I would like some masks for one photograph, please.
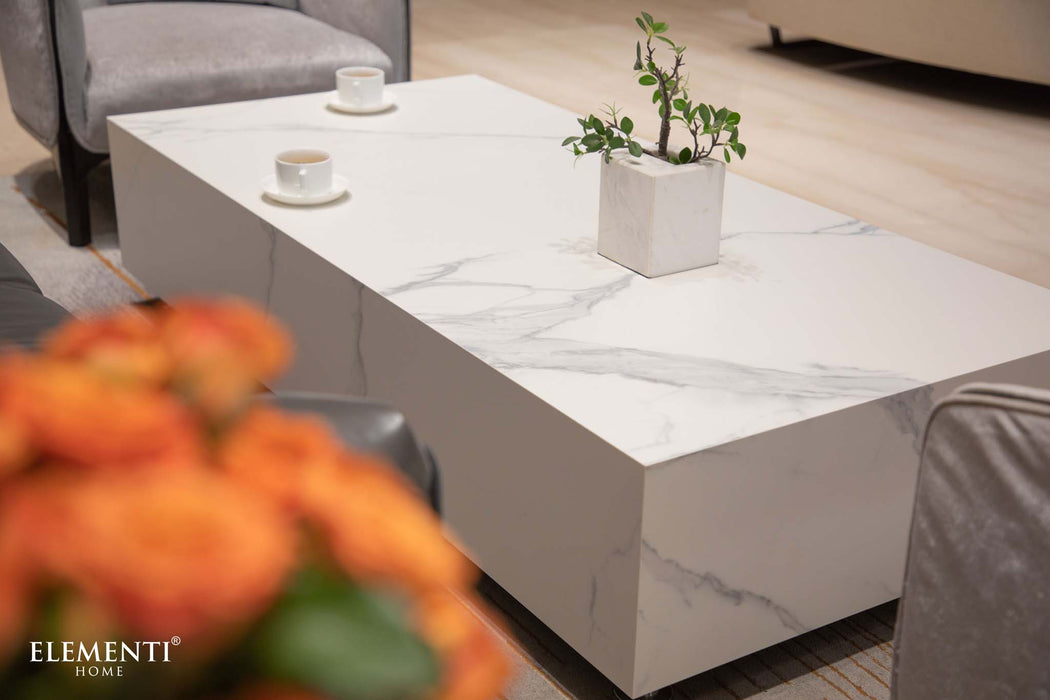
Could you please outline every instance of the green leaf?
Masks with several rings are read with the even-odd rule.
[[[739,124],[741,117],[739,113],[735,112],[730,112],[726,118],[726,124],[730,125],[734,125]]]
[[[663,22],[659,22],[652,25],[653,32],[657,34],[665,32],[668,28],[668,24]]]
[[[678,155],[678,158],[681,163],[687,163],[691,160],[692,154],[691,150],[687,147],[681,150]]]
[[[678,99],[673,100],[673,105],[674,109],[681,111],[686,111],[686,101],[680,98],[676,98]]]
[[[582,118],[577,118],[578,123],[579,123],[584,130],[588,130],[589,126],[588,120],[586,120]]]
[[[579,144],[587,148],[599,146],[604,142],[600,135],[593,133],[585,135],[581,140]]]
[[[737,143],[735,150],[739,157],[742,159],[745,157],[747,151],[746,146],[742,143]]]
[[[658,114],[661,118],[661,120],[664,116],[665,111],[664,110],[664,106],[661,102],[658,107]]]
[[[724,121],[727,117],[728,111],[725,107],[721,108],[715,113],[714,118],[716,122],[720,121]]]
[[[728,149],[723,148],[723,154],[726,162],[728,163],[730,162],[730,158],[729,151]]]
[[[675,43],[671,40],[666,37],[662,36],[657,36],[656,38],[666,43],[673,48],[675,47]]]
[[[638,81],[640,85],[647,86],[655,85],[658,81],[656,77],[650,74],[641,75]]]
[[[414,633],[403,604],[392,597],[362,588],[348,580],[314,570],[308,570],[301,573],[285,595],[262,621],[254,633],[249,646],[263,676],[313,689],[335,697],[376,698],[397,698],[418,696],[439,681],[440,666],[431,649]]]
[[[574,155],[579,156],[583,154],[583,150],[582,152],[577,144],[573,144],[573,151]]]
[[[581,137],[574,136],[570,136],[563,140],[561,144],[563,147],[575,142]]]
[[[673,164],[679,164],[678,158],[677,156],[674,152],[670,152],[668,155],[668,161]]]
[[[641,31],[648,32],[647,28],[645,24],[641,18],[636,17],[635,20],[640,28],[643,30]]]
[[[699,111],[700,116],[702,121],[705,125],[710,123],[711,119],[711,113],[707,105],[703,104],[699,104],[697,108]]]
[[[648,13],[643,11],[641,14],[645,21],[649,26],[653,26],[653,17]]]
[[[606,131],[605,125],[597,118],[592,119],[592,126],[597,134],[604,135]]]
[[[626,134],[630,134],[634,127],[633,121],[628,117],[624,117],[620,123],[620,129]]]
[[[634,65],[633,70],[638,71],[643,69],[641,54],[640,42],[636,42],[636,60]]]
[[[640,157],[643,152],[642,146],[637,142],[632,141],[629,145],[628,149],[631,155],[635,157]]]
[[[658,102],[661,98],[662,97],[661,93],[659,89],[656,89],[653,94],[652,101],[654,104]]]
[[[622,148],[626,146],[626,142],[623,138],[618,136],[614,136],[609,140],[608,145],[610,148],[615,149]]]

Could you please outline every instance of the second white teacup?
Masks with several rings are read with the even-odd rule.
[[[382,104],[384,93],[384,73],[381,69],[365,66],[354,66],[339,69],[336,73],[336,78],[339,101],[345,105],[357,108],[371,108]]]
[[[276,182],[278,190],[283,194],[293,196],[314,196],[324,194],[332,190],[333,182],[333,166],[331,157],[327,152],[316,149],[295,149],[278,153],[275,159]]]

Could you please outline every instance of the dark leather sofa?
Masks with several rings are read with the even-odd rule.
[[[375,454],[396,465],[421,492],[436,511],[440,512],[439,476],[436,464],[428,448],[418,441],[402,413],[393,408],[371,401],[346,397],[315,394],[280,393],[266,399],[274,401],[283,409],[292,412],[308,412],[322,415],[327,419],[345,443],[365,452]],[[34,349],[42,336],[69,317],[69,313],[57,303],[45,297],[32,277],[7,249],[0,245],[0,346],[11,343],[25,349]]]
[[[36,283],[25,269],[4,246],[0,244],[0,344],[8,342],[31,350],[42,335],[68,318],[68,312],[58,304],[44,296]]]

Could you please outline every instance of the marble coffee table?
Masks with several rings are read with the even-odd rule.
[[[298,360],[283,386],[376,397],[400,407],[441,459],[448,519],[482,568],[627,693],[636,696],[898,596],[923,425],[935,399],[968,380],[1050,385],[1050,292],[732,174],[727,179],[720,265],[649,280],[597,255],[598,162],[573,160],[558,144],[576,129],[574,114],[478,77],[470,76],[390,86],[397,110],[365,118],[332,113],[320,94],[116,117],[108,125],[124,264],[154,293],[168,298],[184,292],[235,293],[262,302],[293,329],[299,342]],[[261,197],[260,184],[278,151],[299,146],[327,148],[351,186],[351,197],[311,210],[272,204]]]

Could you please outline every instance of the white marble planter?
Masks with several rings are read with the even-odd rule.
[[[637,158],[627,155],[618,155],[609,163],[602,163],[599,220],[598,253],[647,277],[655,277],[718,263],[725,170],[724,163],[710,159],[687,165],[675,165],[647,155]]]

